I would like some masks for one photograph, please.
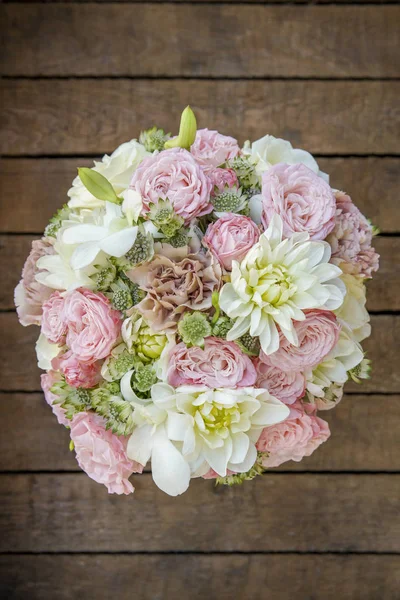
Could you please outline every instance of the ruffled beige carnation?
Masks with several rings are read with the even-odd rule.
[[[168,333],[173,333],[181,316],[188,310],[202,311],[210,309],[212,305],[211,299],[213,291],[219,289],[221,282],[221,269],[219,265],[210,254],[187,254],[187,248],[173,248],[169,245],[164,245],[159,253],[155,255],[152,261],[144,266],[132,270],[129,274],[130,279],[147,292],[147,296],[138,304],[137,308],[155,332],[162,330]]]

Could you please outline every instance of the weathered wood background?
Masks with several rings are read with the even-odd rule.
[[[400,597],[400,410],[400,316],[399,269],[400,250],[399,41],[400,8],[396,3],[338,0],[310,4],[303,2],[204,2],[3,2],[0,7],[2,33],[0,169],[0,329],[2,338],[0,367],[1,597],[14,600],[192,599],[245,600],[393,600]],[[176,130],[180,111],[188,102],[195,108],[200,125],[219,129],[242,140],[270,132],[314,153],[336,188],[345,189],[383,232],[376,245],[382,256],[380,273],[368,287],[373,333],[366,346],[374,362],[374,377],[361,388],[350,384],[339,408],[326,415],[332,427],[332,439],[301,464],[286,465],[250,484],[235,489],[215,488],[211,482],[195,481],[186,495],[174,500],[156,490],[148,473],[137,479],[135,497],[115,497],[81,473],[68,449],[68,433],[57,425],[40,392],[33,346],[38,330],[19,326],[13,308],[13,291],[32,240],[41,233],[50,215],[63,203],[77,165],[84,165],[155,123],[169,130]]]

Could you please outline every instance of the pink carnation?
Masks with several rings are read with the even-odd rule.
[[[203,244],[207,247],[220,263],[226,271],[231,271],[233,260],[240,261],[247,253],[259,240],[260,232],[256,224],[249,217],[228,213],[220,218],[214,223],[209,225],[203,240]]]
[[[303,164],[288,165],[284,163],[278,163],[263,174],[262,181],[263,212],[262,217],[263,224],[266,229],[274,214],[278,214],[282,218],[284,236],[289,237],[294,233],[303,232],[309,233],[311,239],[322,240],[331,232],[335,224],[335,218],[336,204],[334,195],[328,183]]]
[[[134,472],[141,473],[143,469],[141,465],[129,460],[126,453],[127,438],[113,434],[110,430],[105,430],[105,420],[95,413],[85,412],[75,416],[71,423],[71,440],[73,441],[79,466],[94,480],[105,485],[109,493],[124,494],[132,493],[134,489],[128,479]]]
[[[256,380],[256,370],[250,358],[242,352],[236,344],[219,338],[210,337],[205,340],[204,349],[197,347],[187,348],[184,343],[180,343],[175,346],[170,355],[167,376],[169,384],[175,387],[183,385],[205,385],[211,388],[227,387],[232,388],[250,386],[254,385]]]
[[[269,427],[264,428],[256,445],[258,451],[268,453],[268,457],[263,458],[262,463],[263,467],[268,468],[277,467],[283,463],[292,460],[298,462],[302,460],[304,456],[310,456],[316,448],[329,438],[330,432],[328,423],[313,414],[310,415],[306,414],[300,404],[297,404],[290,408],[290,413],[287,419],[282,422]]]
[[[240,150],[237,140],[229,136],[225,136],[214,130],[201,129],[197,131],[195,140],[191,148],[191,152],[199,164],[206,168],[213,167],[219,167],[239,154]]]
[[[274,353],[268,356],[261,351],[260,357],[261,361],[268,365],[276,367],[286,372],[301,371],[307,368],[311,368],[318,364],[326,357],[336,344],[339,337],[340,327],[334,314],[328,310],[311,309],[304,312],[306,316],[305,321],[295,321],[294,324],[299,344],[297,347],[292,344],[280,333],[280,345],[278,350]]]
[[[37,262],[42,256],[54,254],[53,240],[50,238],[43,238],[39,240],[32,241],[32,249],[24,265],[22,273],[22,278],[15,290],[14,294],[14,298],[20,323],[25,326],[41,324],[42,310],[42,304],[52,295],[53,290],[36,281],[36,276],[40,271],[37,266]]]
[[[41,375],[41,386],[43,390],[45,399],[46,401],[52,408],[53,413],[56,417],[58,421],[61,425],[68,426],[70,425],[70,421],[65,417],[65,410],[58,404],[55,402],[58,400],[58,396],[54,394],[50,391],[53,385],[58,382],[62,379],[60,374],[54,371],[48,371],[47,373]]]
[[[212,195],[215,195],[216,190],[222,192],[227,188],[231,188],[235,186],[239,187],[238,180],[236,174],[232,169],[218,168],[210,168],[205,171],[210,180],[212,184]]]
[[[268,365],[258,359],[256,362],[257,378],[256,386],[268,390],[270,394],[286,404],[291,405],[299,399],[304,396],[305,390],[305,378],[303,373],[292,371],[286,372],[275,366]]]
[[[372,228],[368,221],[354,204],[349,196],[342,192],[336,192],[337,211],[334,230],[332,231],[327,240],[330,244],[332,248],[332,261],[338,264],[347,263],[342,269],[348,272],[365,277],[372,277],[372,273],[378,270],[379,264],[379,256],[371,245],[372,243]]]
[[[65,344],[65,338],[67,331],[67,325],[65,322],[63,313],[65,301],[64,296],[56,290],[43,305],[43,310],[41,331],[50,342],[61,345]]]
[[[97,361],[93,363],[80,362],[74,354],[70,351],[52,360],[52,366],[53,368],[62,372],[68,385],[77,388],[84,388],[88,389],[93,387],[98,384],[101,378],[100,370],[101,370],[102,361]]]
[[[199,217],[209,213],[213,210],[210,200],[212,185],[210,180],[206,175],[201,167],[187,150],[177,148],[173,148],[145,158],[134,173],[130,186],[142,196],[144,214],[148,213],[151,203],[157,204],[160,199],[164,200],[168,199],[172,204],[176,213],[184,218],[186,224],[195,217]]]
[[[105,358],[109,355],[119,336],[121,325],[121,317],[119,312],[111,308],[109,301],[102,293],[96,293],[84,287],[70,292],[66,295],[61,317],[62,322],[67,329],[66,344],[74,355],[77,361],[90,363]]]

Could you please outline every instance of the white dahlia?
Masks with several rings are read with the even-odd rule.
[[[151,400],[145,402],[135,397],[130,387],[131,372],[125,375],[121,382],[121,390],[125,398],[135,406],[133,416],[136,426],[129,440],[127,450],[128,457],[144,466],[151,457],[153,479],[158,487],[173,497],[186,491],[191,477],[203,475],[212,468],[219,476],[226,476],[228,469],[237,473],[246,472],[254,465],[257,455],[255,444],[263,428],[282,421],[290,414],[287,406],[269,394],[266,390],[249,387],[233,389],[223,388],[213,390],[204,386],[182,386],[175,389],[166,383],[156,383],[151,390]]]
[[[293,321],[301,321],[306,318],[302,310],[320,308],[335,310],[341,306],[346,290],[339,278],[341,271],[338,267],[328,262],[330,258],[330,246],[326,242],[310,241],[308,233],[296,233],[287,239],[282,240],[282,220],[277,214],[271,220],[269,227],[260,237],[259,242],[251,249],[240,263],[233,261],[232,266],[231,281],[223,286],[220,296],[220,307],[230,318],[235,319],[234,327],[227,334],[227,340],[234,340],[249,332],[252,337],[259,336],[262,349],[268,356],[279,349],[279,336],[277,325],[290,343],[297,346],[298,341]]]

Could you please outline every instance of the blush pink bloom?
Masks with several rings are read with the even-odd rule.
[[[222,192],[227,188],[231,188],[235,186],[239,187],[238,180],[236,174],[232,169],[216,168],[210,168],[205,171],[210,180],[212,184],[212,195],[215,195],[216,191]]]
[[[55,344],[62,345],[65,343],[65,338],[67,331],[67,325],[64,319],[64,311],[65,297],[60,292],[55,291],[43,305],[42,321],[41,330],[42,332],[49,341]]]
[[[108,356],[119,337],[121,325],[121,314],[112,308],[108,299],[101,293],[97,293],[85,288],[79,288],[66,294],[61,319],[67,331],[66,338],[66,344],[78,362],[92,363]]]
[[[277,398],[284,403],[288,405],[292,404],[304,396],[306,383],[304,374],[300,372],[290,371],[284,371],[275,366],[265,364],[262,360],[257,359],[256,363],[257,377],[256,387],[259,387],[268,390],[271,395]]]
[[[274,353],[267,356],[261,350],[260,357],[261,361],[268,365],[276,367],[284,371],[290,372],[295,371],[302,371],[307,368],[312,368],[322,361],[329,353],[337,343],[339,337],[340,327],[334,314],[330,311],[315,309],[304,311],[306,318],[304,321],[295,321],[294,324],[299,343],[297,347],[292,344],[280,333],[280,345],[278,350]]]
[[[288,165],[284,163],[278,163],[263,174],[262,181],[262,189],[263,205],[262,222],[266,229],[274,214],[278,214],[282,218],[283,224],[283,233],[285,237],[290,237],[293,233],[308,232],[312,240],[324,240],[334,227],[335,221],[336,204],[334,195],[328,183],[318,176],[311,170],[303,164]]]
[[[60,425],[69,426],[71,421],[65,417],[65,410],[58,404],[55,402],[58,400],[58,396],[54,394],[50,391],[53,385],[58,382],[62,379],[60,374],[54,371],[48,371],[47,373],[41,375],[41,385],[44,395],[46,402],[51,406],[53,413],[56,417]]]
[[[347,272],[369,278],[372,277],[372,273],[378,270],[379,266],[379,257],[372,245],[372,228],[368,221],[354,204],[349,196],[339,190],[336,194],[337,213],[335,220],[335,226],[327,240],[330,244],[332,249],[332,262],[338,264],[347,263],[342,269]]]
[[[80,467],[90,477],[97,482],[105,485],[109,493],[124,494],[131,493],[135,490],[128,480],[132,473],[141,473],[144,467],[128,459],[126,452],[127,438],[118,436],[105,429],[105,422],[103,418],[91,412],[84,412],[75,416],[71,423],[71,440],[73,441],[77,460]]]
[[[80,362],[72,352],[70,351],[52,360],[52,368],[59,371],[63,374],[68,385],[77,388],[84,388],[88,389],[93,387],[98,384],[101,378],[100,369],[101,371],[102,361],[97,361],[93,363]]]
[[[232,271],[232,260],[240,261],[247,253],[258,241],[260,236],[260,232],[256,224],[249,217],[228,213],[220,218],[214,223],[210,224],[203,239],[203,244],[207,247],[216,258],[224,269],[228,271]]]
[[[206,168],[213,167],[219,167],[239,154],[240,150],[237,140],[229,136],[222,135],[217,131],[205,129],[201,129],[196,131],[196,138],[190,149],[191,153],[199,164]]]
[[[55,254],[52,238],[43,238],[40,240],[34,240],[32,243],[32,248],[23,268],[21,280],[17,286],[14,293],[14,298],[20,323],[25,326],[41,324],[42,310],[42,306],[54,291],[35,280],[35,276],[41,271],[35,266],[41,256]]]
[[[268,453],[268,457],[263,458],[262,463],[263,467],[268,468],[276,467],[290,460],[298,462],[302,460],[305,456],[310,456],[316,448],[328,439],[330,435],[328,423],[313,414],[310,415],[306,414],[300,404],[297,404],[290,408],[290,414],[286,420],[270,427],[264,428],[256,445],[258,451]]]
[[[130,186],[142,196],[144,215],[148,212],[151,203],[157,204],[160,199],[164,200],[168,199],[172,204],[176,213],[182,217],[187,224],[194,218],[210,213],[213,209],[210,199],[212,184],[202,168],[188,151],[180,148],[173,148],[145,158],[134,173]]]
[[[180,343],[175,346],[170,355],[167,376],[168,382],[175,387],[183,385],[205,385],[211,388],[227,387],[231,388],[253,386],[256,380],[256,370],[250,358],[242,352],[236,344],[219,338],[210,337],[205,339],[204,349],[197,347],[187,348],[184,343]]]

